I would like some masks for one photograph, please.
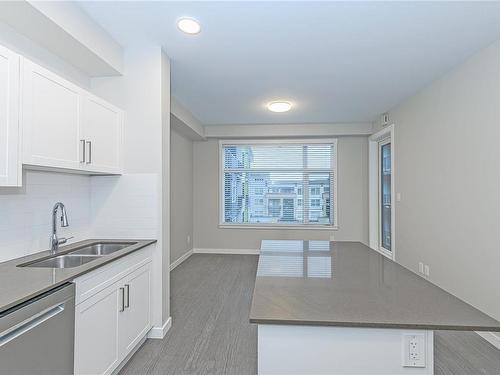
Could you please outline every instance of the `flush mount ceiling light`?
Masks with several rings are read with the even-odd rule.
[[[201,30],[201,26],[199,22],[193,18],[183,17],[184,18],[180,18],[177,22],[177,27],[183,32],[189,34],[198,34]]]
[[[275,102],[270,102],[267,106],[268,110],[273,112],[280,113],[289,111],[293,105],[289,102],[285,101],[273,101]]]

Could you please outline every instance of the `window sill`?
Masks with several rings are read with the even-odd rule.
[[[250,224],[246,225],[234,224],[235,225],[227,224],[219,224],[218,227],[220,229],[245,229],[274,230],[278,229],[283,230],[308,230],[331,231],[335,231],[339,229],[339,226],[313,225],[256,225]]]

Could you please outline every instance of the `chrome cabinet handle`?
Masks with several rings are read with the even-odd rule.
[[[80,140],[82,149],[80,163],[85,163],[86,156],[85,143],[86,143],[84,139],[82,139]]]
[[[27,319],[5,331],[0,333],[0,347],[4,346],[9,342],[26,333],[30,331],[46,321],[54,317],[64,311],[65,307],[65,303],[62,303],[44,310],[33,316]]]
[[[86,141],[86,142],[88,146],[88,161],[87,159],[86,164],[91,164],[92,162],[92,142],[90,141]]]
[[[125,310],[125,289],[122,287],[120,287],[121,299],[121,307],[119,311],[122,312]]]
[[[130,306],[130,288],[129,284],[125,284],[126,296],[126,301],[124,305],[125,308],[129,308]]]

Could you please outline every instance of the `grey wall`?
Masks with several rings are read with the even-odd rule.
[[[396,205],[396,260],[411,269],[417,271],[419,260],[430,265],[430,278],[433,282],[500,320],[500,301],[498,290],[500,283],[500,239],[498,229],[500,222],[500,145],[500,44],[498,43],[476,55],[450,73],[392,111],[390,115],[395,125],[395,187],[403,199]]]
[[[171,202],[170,257],[170,263],[172,263],[187,252],[192,249],[193,229],[193,141],[181,135],[176,131],[172,129],[171,134],[170,186]],[[188,243],[188,235],[191,239]]]
[[[335,231],[313,230],[227,229],[218,228],[219,221],[218,202],[219,198],[218,141],[214,139],[200,142],[195,142],[194,147],[194,248],[229,249],[259,249],[261,239],[329,239],[332,233],[337,240],[353,240],[368,243],[368,173],[367,169],[368,159],[367,152],[368,146],[367,137],[338,137],[338,212],[339,230]]]

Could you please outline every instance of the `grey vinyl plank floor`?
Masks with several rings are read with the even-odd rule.
[[[257,327],[248,322],[258,257],[253,255],[221,255],[195,254],[171,272],[171,312],[173,325],[163,340],[147,340],[121,371],[119,375],[171,375],[250,374],[255,375],[257,366]]]
[[[225,255],[195,254],[171,272],[171,313],[173,320],[172,327],[163,340],[147,340],[119,373],[122,375],[257,375],[257,328],[248,321],[258,257],[250,255]],[[435,336],[435,375],[500,375],[500,351],[473,332],[452,332],[436,331]]]

